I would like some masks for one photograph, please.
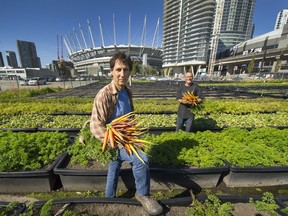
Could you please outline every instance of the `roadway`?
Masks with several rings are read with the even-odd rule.
[[[34,86],[23,86],[17,85],[17,81],[15,80],[0,80],[0,92],[3,91],[5,91],[11,89],[36,89],[50,87],[72,88],[78,87],[80,86],[84,86],[91,83],[98,82],[97,80],[79,81],[74,81],[56,82],[48,82],[44,85]]]
[[[271,49],[265,51],[259,52],[254,53],[252,52],[247,55],[238,55],[224,58],[218,59],[216,60],[215,65],[220,65],[233,66],[241,66],[242,64],[246,64],[248,65],[251,60],[252,56],[254,56],[254,61],[257,62],[263,62],[261,61],[268,62],[274,62],[278,60],[276,59],[287,60],[288,60],[288,47],[283,48]]]

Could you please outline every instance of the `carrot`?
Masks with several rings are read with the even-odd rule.
[[[150,142],[145,140],[139,139],[133,139],[133,141],[141,143],[145,144],[143,143],[150,144],[152,143]]]
[[[109,134],[109,138],[110,144],[112,148],[115,148],[115,144],[112,130],[110,128],[108,132]]]
[[[111,129],[114,135],[118,137],[120,140],[124,140],[123,136],[114,128],[112,126]]]
[[[132,151],[129,145],[127,144],[123,146],[125,147],[127,153],[130,155],[132,154]]]
[[[112,121],[111,123],[120,122],[118,121],[123,121],[124,119],[127,120],[132,114],[133,116],[133,112],[130,112],[128,113],[113,120]]]
[[[145,163],[136,150],[132,144],[128,144],[131,149],[136,156],[138,157],[141,162],[145,164]]]
[[[107,129],[104,136],[104,139],[102,147],[102,152],[104,152],[107,144],[108,136],[109,134]]]

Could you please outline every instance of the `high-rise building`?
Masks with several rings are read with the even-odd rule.
[[[30,42],[17,40],[17,44],[19,56],[20,58],[21,66],[25,68],[41,68],[40,59],[37,55],[36,47],[34,43],[35,42]]]
[[[284,9],[282,10],[278,13],[277,18],[275,25],[274,30],[278,29],[283,28],[283,27],[287,22],[288,24],[288,9]]]
[[[3,55],[2,57],[2,52],[0,52],[0,67],[4,67],[5,66],[4,64]]]
[[[6,57],[8,65],[8,66],[16,68],[18,67],[18,64],[15,52],[13,51],[6,51]]]
[[[183,66],[205,65],[207,60],[208,54],[209,44],[212,26],[215,7],[215,0],[164,0],[163,30],[163,40],[162,38],[163,46],[163,67],[165,68]]]
[[[253,18],[256,0],[224,0],[224,7],[222,17],[221,28],[219,37],[218,48],[218,52],[232,47],[237,44],[252,38],[253,34]],[[220,1],[216,0],[218,2]]]

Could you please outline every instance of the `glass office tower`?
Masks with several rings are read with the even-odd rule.
[[[17,40],[17,46],[20,59],[21,66],[25,68],[41,68],[40,60],[39,57],[37,57],[36,47],[34,43],[35,42],[30,42]]]
[[[15,52],[13,51],[6,51],[6,57],[8,65],[9,66],[15,68],[19,67],[18,66],[18,64]]]
[[[222,16],[221,28],[219,40],[218,45],[218,52],[222,50],[228,49],[241,42],[251,39],[253,35],[253,18],[256,0],[224,0],[224,8]]]
[[[162,41],[163,53],[163,67],[170,67],[182,65],[200,65],[206,63],[208,53],[211,30],[213,23],[213,19],[216,1],[214,0],[164,0],[163,30],[163,37]]]

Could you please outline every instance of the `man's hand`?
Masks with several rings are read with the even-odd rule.
[[[180,99],[178,101],[183,104],[191,105],[192,103],[192,102]]]
[[[201,103],[203,100],[204,99],[198,98],[196,99],[197,103]]]

